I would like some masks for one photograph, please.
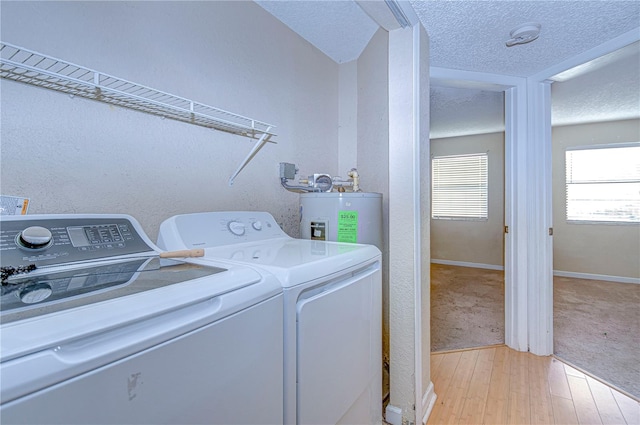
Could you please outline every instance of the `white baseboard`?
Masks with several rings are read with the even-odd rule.
[[[627,283],[640,284],[640,278],[594,274],[573,272],[554,270],[553,275],[555,276],[577,278],[583,279],[609,281],[623,283]],[[497,270],[504,270],[504,266],[479,263],[464,262],[448,260],[435,259],[431,259],[431,263],[438,264],[484,269]]]
[[[431,259],[431,263],[437,264],[457,266],[483,269],[498,270],[504,270],[504,266],[500,265],[495,265],[479,263],[464,262],[448,260],[435,259]]]
[[[432,410],[435,404],[437,397],[434,391],[434,386],[432,382],[429,382],[429,385],[422,399],[422,411],[423,413],[422,424],[426,424]]]
[[[592,280],[596,280],[609,281],[621,283],[627,283],[640,284],[640,278],[636,278],[616,276],[594,274],[573,272],[554,270],[553,273],[554,276],[575,278]]]
[[[402,408],[388,404],[385,410],[385,421],[392,425],[402,425]]]

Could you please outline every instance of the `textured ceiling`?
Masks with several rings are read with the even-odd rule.
[[[552,83],[552,121],[554,125],[562,125],[636,118],[640,118],[640,42],[636,42],[600,60],[596,60],[579,72],[575,72],[573,77],[565,81],[560,81]]]
[[[553,126],[640,118],[640,41],[566,73],[568,78],[562,78],[552,84],[552,110],[551,117]],[[476,90],[442,87],[431,87],[431,113],[430,138],[439,138],[504,131],[504,98],[502,93]]]
[[[442,87],[432,87],[430,95],[430,138],[439,138],[491,133],[504,131],[504,94],[500,92],[494,92],[469,89]]]
[[[410,4],[430,36],[430,66],[513,76],[531,76],[630,31],[640,31],[640,1],[603,0],[599,1],[464,0],[460,1],[432,0],[409,0]],[[552,122],[556,125],[640,117],[640,47],[636,43],[623,51],[592,62],[567,73],[552,84]],[[257,1],[257,3],[336,62],[341,63],[357,59],[379,26],[352,0],[315,1],[295,0],[275,1]],[[503,94],[477,90],[431,87],[431,138],[500,131],[504,129]],[[505,43],[511,30],[519,25],[532,21],[540,23],[542,28],[539,38],[528,44],[506,47]]]
[[[579,54],[640,26],[640,1],[410,1],[430,37],[430,61],[432,66],[518,76],[530,76],[564,60]],[[531,43],[506,48],[505,42],[509,37],[510,30],[526,22],[539,22],[542,27],[539,38]]]

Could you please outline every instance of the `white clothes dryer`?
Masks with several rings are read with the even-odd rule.
[[[239,265],[213,261],[205,265],[173,260],[167,265],[158,260],[159,249],[148,239],[135,219],[126,215],[45,215],[5,216],[0,219],[0,256],[3,274],[0,302],[0,415],[3,423],[90,424],[278,424],[282,423],[283,374],[282,287],[276,279]]]
[[[161,224],[157,245],[166,250],[204,248],[206,257],[195,261],[222,261],[251,266],[263,273],[276,275],[284,290],[284,424],[378,424],[382,422],[381,369],[381,254],[376,246],[294,239],[283,232],[268,212],[208,212],[174,216]]]

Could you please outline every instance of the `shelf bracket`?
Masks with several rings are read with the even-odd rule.
[[[238,175],[245,167],[263,146],[268,142],[271,135],[269,132],[273,126],[269,126],[259,139],[245,158],[234,174],[230,177],[228,182],[229,186],[233,185],[235,179]]]

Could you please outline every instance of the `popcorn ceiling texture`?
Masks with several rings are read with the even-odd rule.
[[[501,132],[504,132],[504,94],[500,92],[494,92],[462,88],[436,87],[432,86],[430,92],[430,139]]]
[[[438,1],[410,0],[411,4],[430,36],[430,66],[517,76],[530,76],[625,33],[640,28],[640,1]],[[640,47],[635,42],[626,53],[604,58],[596,67],[589,66],[573,79],[554,83],[552,87],[552,123],[558,125],[618,120],[640,117]],[[354,1],[260,1],[258,4],[336,62],[341,63],[357,59],[378,27]],[[431,138],[437,138],[504,131],[502,94],[469,90],[434,88],[432,95]],[[541,37],[532,43],[508,48],[505,44],[511,29],[530,21],[542,23]]]
[[[601,44],[624,33],[640,27],[640,1],[455,1],[409,0],[412,7],[430,36],[430,66],[517,76],[530,76],[564,60]],[[258,4],[335,61],[341,63],[357,59],[379,26],[353,1],[270,1],[258,0]],[[530,21],[541,23],[542,29],[539,39],[532,43],[508,48],[505,44],[511,29]]]
[[[577,54],[590,49],[640,26],[640,2],[635,1],[413,1],[410,2],[430,36],[431,44],[431,66],[517,76],[530,76]],[[534,21],[542,24],[541,36],[532,43],[507,48],[505,44],[511,30],[524,23]]]
[[[618,51],[601,61],[596,60],[584,73],[576,73],[572,79],[553,83],[551,88],[552,98],[552,122],[555,126],[620,120],[640,118],[640,41]]]
[[[595,61],[577,72],[572,72],[572,79],[554,82],[551,87],[552,99],[552,125],[556,126],[614,121],[640,118],[640,42],[637,42],[604,58]],[[431,122],[430,135],[431,139],[498,132],[504,131],[504,110],[503,93],[460,88],[439,87],[431,86]]]

